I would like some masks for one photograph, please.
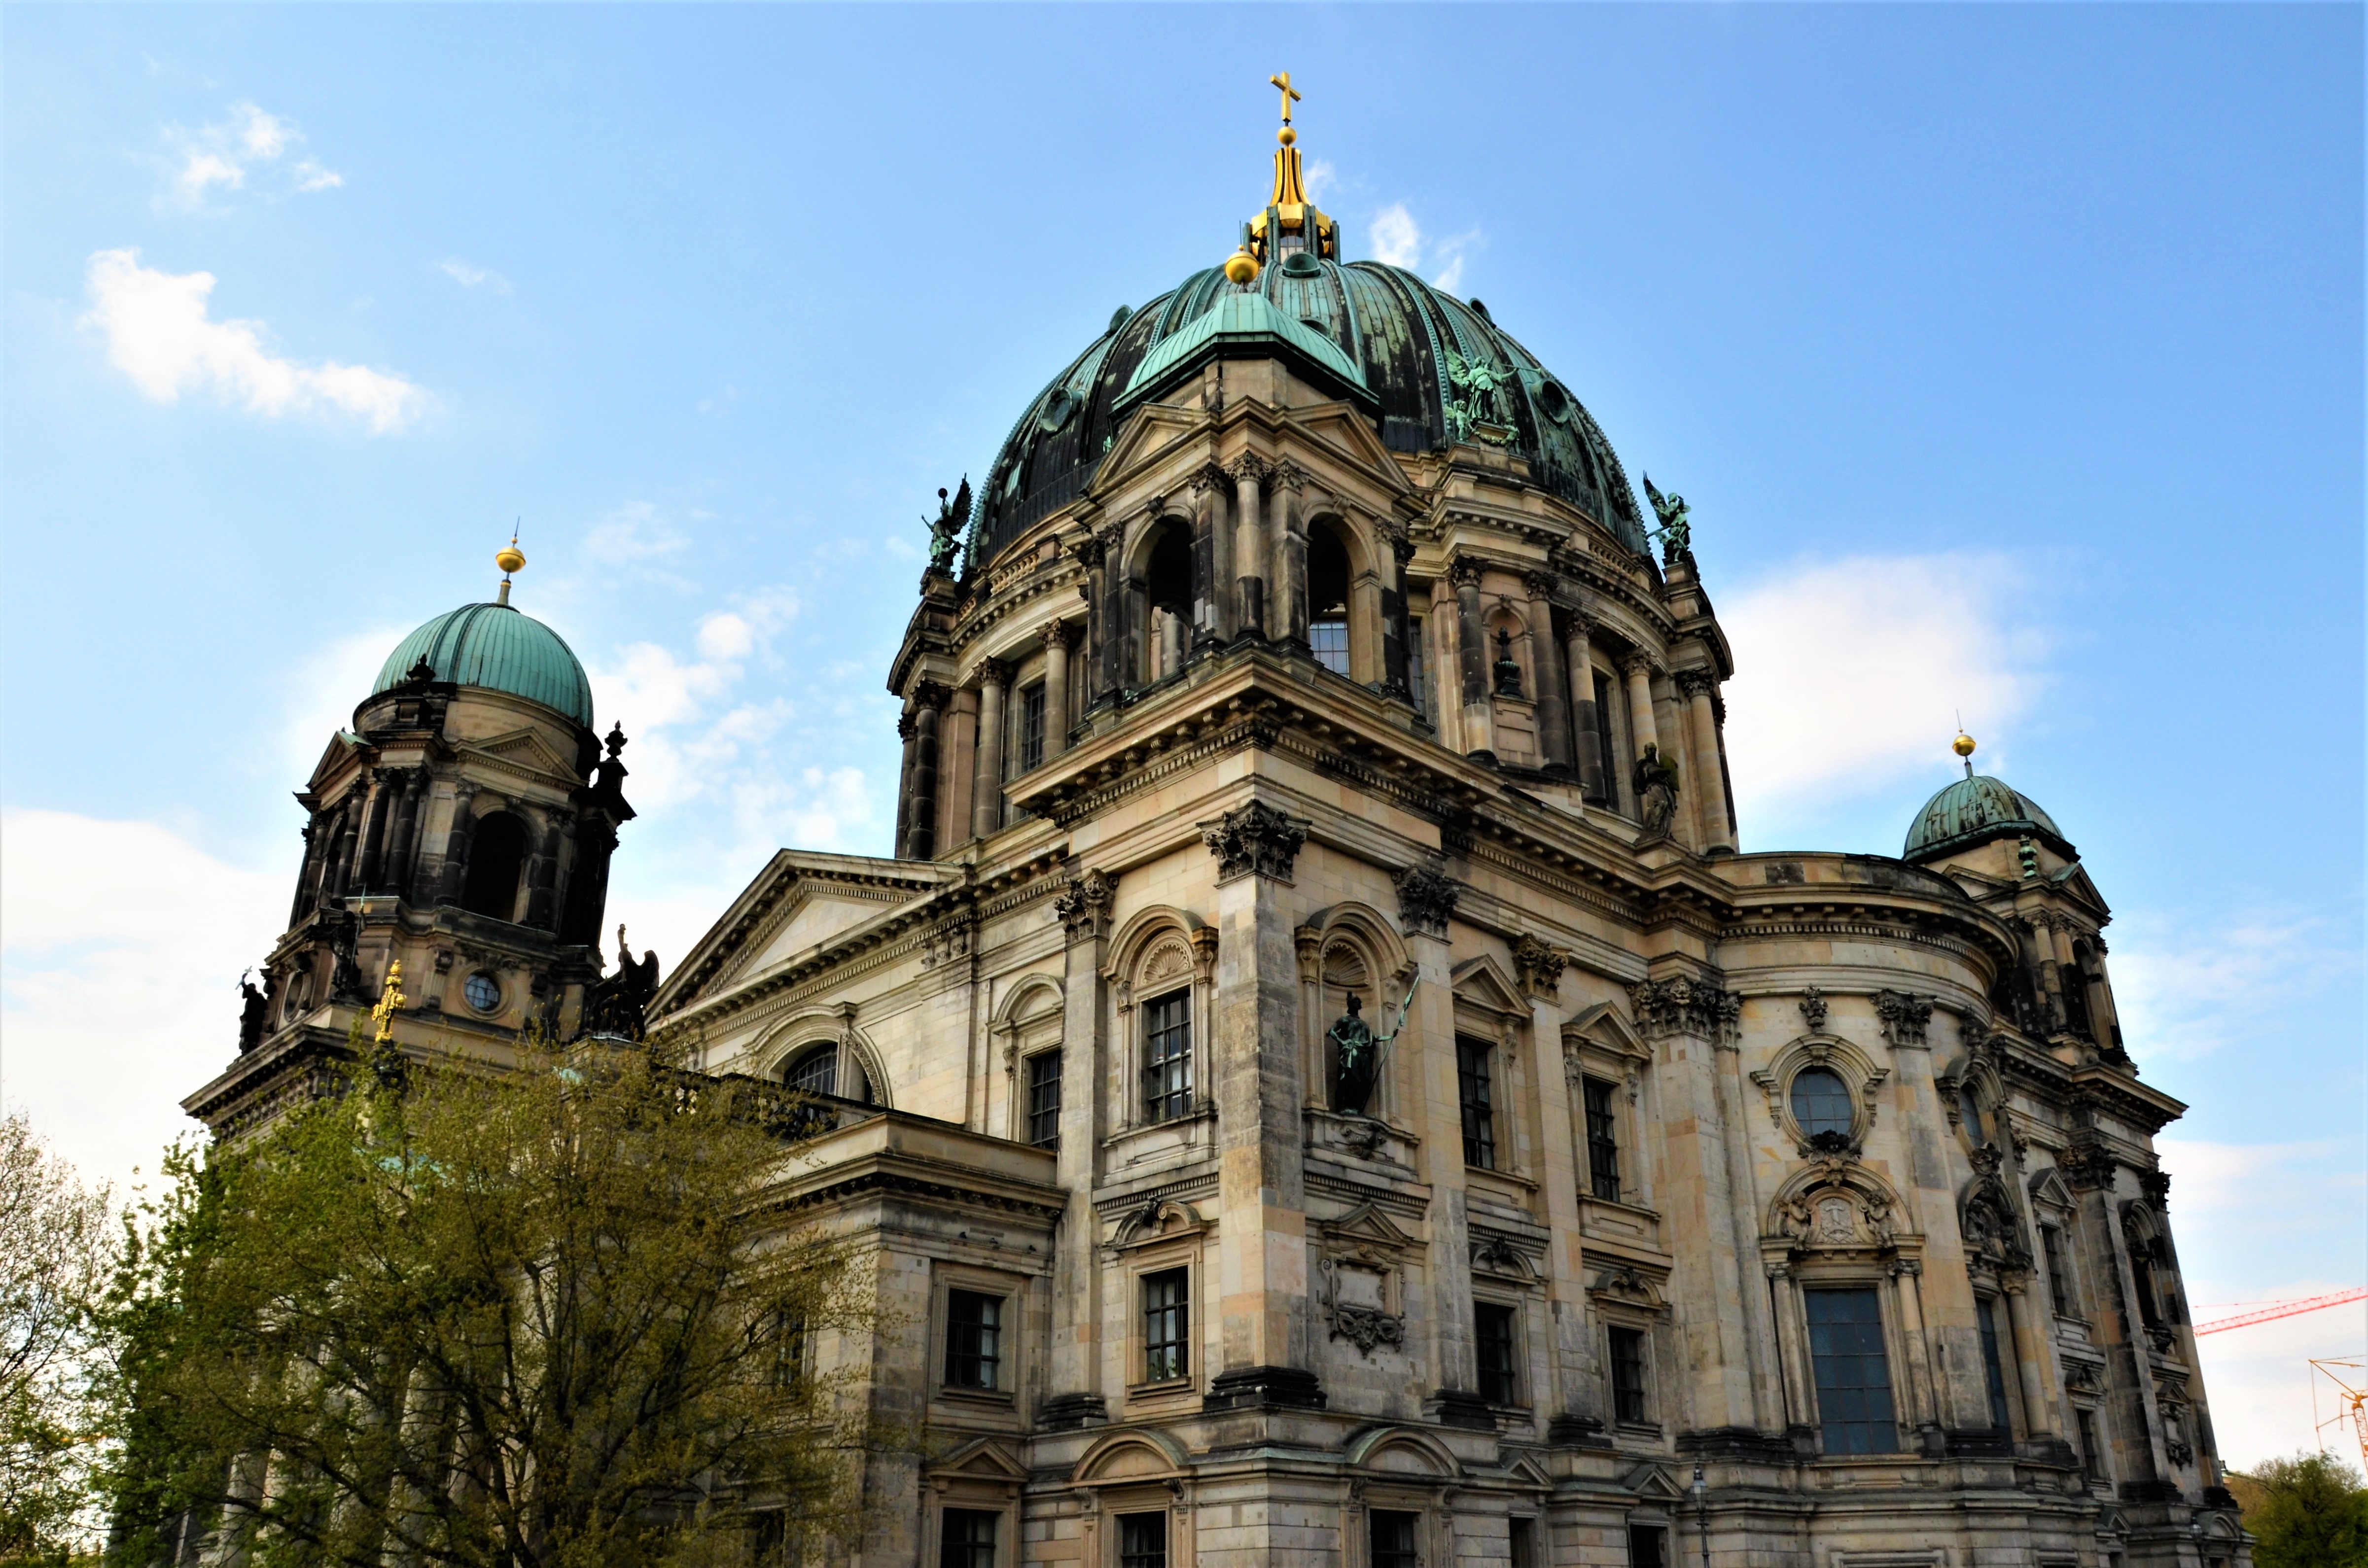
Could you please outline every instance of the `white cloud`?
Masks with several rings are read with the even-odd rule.
[[[412,627],[383,626],[347,633],[290,663],[281,695],[282,717],[276,759],[270,763],[274,783],[308,779],[336,732],[351,724],[353,710],[370,690],[384,661]]]
[[[173,204],[192,210],[201,208],[210,188],[244,189],[249,171],[276,164],[303,145],[305,137],[294,121],[244,100],[233,105],[226,119],[191,131],[169,126],[164,133],[174,156],[167,183]],[[344,176],[306,156],[287,169],[288,183],[298,192],[313,193],[342,187]]]
[[[1372,219],[1368,234],[1368,246],[1376,259],[1387,265],[1408,267],[1418,265],[1421,254],[1422,236],[1420,227],[1406,205],[1401,201],[1384,208]]]
[[[610,564],[623,564],[675,554],[686,548],[689,540],[650,503],[632,500],[609,513],[586,536],[584,550],[591,558]]]
[[[1337,177],[1337,167],[1328,160],[1311,158],[1304,161],[1304,186],[1310,201],[1318,205],[1331,193]]]
[[[293,851],[279,875],[220,861],[154,822],[99,820],[64,812],[23,811],[0,818],[7,849],[0,862],[0,1096],[28,1109],[36,1123],[90,1177],[127,1185],[134,1166],[153,1175],[163,1145],[199,1128],[178,1109],[177,1100],[221,1071],[234,1056],[241,970],[258,961],[284,924],[296,868]],[[202,889],[207,915],[194,922],[155,893],[162,887]]]
[[[105,331],[110,361],[126,373],[142,394],[158,403],[175,403],[185,391],[206,390],[264,418],[296,414],[336,414],[360,419],[373,434],[398,434],[424,416],[431,403],[427,392],[400,375],[332,361],[309,366],[272,354],[265,346],[265,328],[260,322],[209,319],[209,298],[217,282],[211,272],[175,275],[140,266],[136,248],[96,252],[89,260],[85,281],[92,306],[82,324]]]
[[[511,292],[511,286],[508,280],[497,271],[474,266],[458,258],[448,258],[439,264],[440,269],[463,287],[472,289],[485,286],[496,293],[506,295]]]
[[[2232,1044],[2271,1045],[2285,1027],[2280,1015],[2261,1009],[2261,997],[2273,994],[2293,1002],[2357,968],[2356,953],[2328,937],[2323,921],[2289,909],[2214,912],[2207,917],[2178,917],[2140,911],[2117,921],[2110,959],[2116,1006],[2127,1040],[2146,1056],[2190,1062]]]
[[[1727,740],[1742,822],[1781,821],[1815,799],[1872,792],[1918,769],[1943,764],[1959,711],[1977,734],[1993,735],[2026,710],[2044,683],[2042,641],[2013,619],[2015,570],[2003,556],[1949,553],[1802,562],[1782,568],[1728,598],[1720,614],[1739,665],[1727,688]]]

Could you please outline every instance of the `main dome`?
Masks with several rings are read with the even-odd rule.
[[[2050,816],[2030,799],[1995,777],[1969,773],[1931,796],[1912,823],[1901,856],[1910,861],[1927,859],[2002,836],[2028,835],[2043,840],[2068,859],[2076,855]]]
[[[464,606],[431,619],[408,635],[387,657],[371,689],[373,697],[404,683],[421,658],[428,661],[437,680],[505,692],[550,707],[589,730],[595,716],[588,680],[579,661],[557,632],[506,603],[478,603]]]
[[[1243,308],[1253,296],[1269,309],[1254,311],[1269,324],[1260,335],[1326,377],[1370,415],[1385,447],[1417,454],[1472,437],[1473,381],[1493,380],[1500,389],[1482,435],[1527,460],[1535,481],[1600,522],[1630,549],[1645,554],[1647,545],[1634,494],[1611,446],[1579,400],[1529,351],[1495,324],[1480,301],[1461,301],[1403,268],[1368,260],[1344,264],[1303,251],[1289,252],[1246,290],[1228,281],[1221,267],[1201,270],[1137,311],[1124,311],[1030,403],[999,449],[982,488],[968,558],[984,564],[1041,518],[1083,493],[1128,415],[1185,356],[1159,352],[1177,336],[1223,337],[1254,312]]]

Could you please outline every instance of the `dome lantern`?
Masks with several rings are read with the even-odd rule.
[[[1303,97],[1293,86],[1288,71],[1270,76],[1269,83],[1281,91],[1281,125],[1278,134],[1273,187],[1267,209],[1245,224],[1242,248],[1259,267],[1270,266],[1296,252],[1305,252],[1321,260],[1340,260],[1338,223],[1313,205],[1305,191],[1302,159],[1292,124],[1292,105]],[[1247,278],[1235,277],[1235,263],[1227,262],[1226,276],[1245,287],[1258,276],[1253,268]]]

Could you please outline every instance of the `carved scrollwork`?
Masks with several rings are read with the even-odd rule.
[[[1799,999],[1798,1006],[1808,1031],[1814,1033],[1824,1032],[1828,1013],[1828,1006],[1818,988],[1813,985],[1805,988]]]

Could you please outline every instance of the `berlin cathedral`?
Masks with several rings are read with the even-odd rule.
[[[1744,849],[1722,734],[1732,650],[1702,579],[1682,500],[1631,480],[1581,398],[1474,301],[1344,252],[1338,225],[1307,199],[1286,93],[1270,196],[1229,258],[1110,321],[1020,412],[978,488],[946,501],[888,687],[903,702],[894,857],[780,850],[662,980],[654,957],[604,969],[608,868],[630,820],[621,731],[599,735],[589,682],[562,637],[500,597],[434,618],[398,645],[300,794],[311,818],[289,921],[250,994],[235,1061],[184,1104],[219,1135],[254,1125],[319,1077],[400,960],[405,1049],[493,1051],[524,1027],[648,1039],[699,1070],[788,1084],[824,1106],[780,1201],[872,1254],[882,1328],[810,1347],[925,1445],[862,1460],[875,1516],[844,1556],[861,1568],[2248,1568],[2250,1554],[2220,1471],[2153,1137],[2184,1108],[2143,1080],[2116,1018],[2100,896],[2063,825],[1973,762],[1909,821],[1898,856]]]

